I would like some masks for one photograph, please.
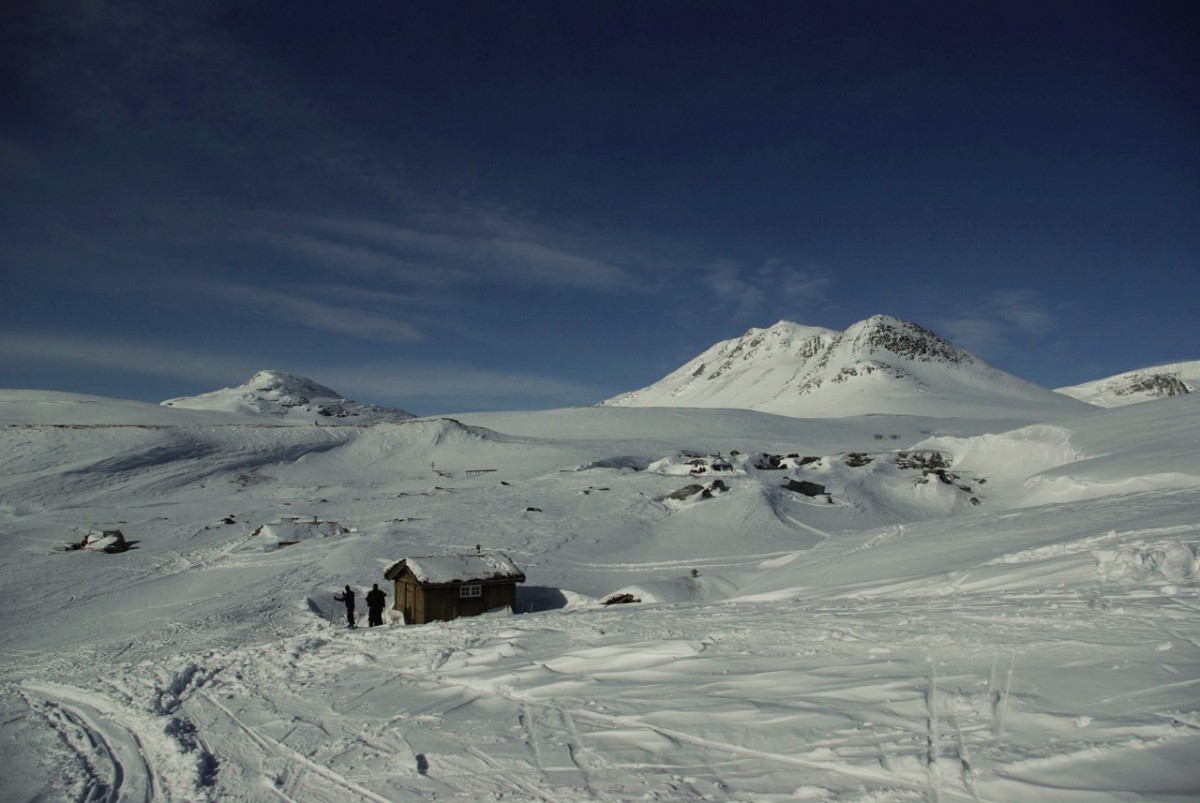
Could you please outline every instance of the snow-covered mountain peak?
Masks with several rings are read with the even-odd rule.
[[[338,398],[339,394],[327,387],[307,378],[277,370],[262,370],[253,375],[242,387],[252,389],[263,397],[273,399],[283,406],[292,407],[310,403],[315,398]]]
[[[1179,396],[1200,391],[1200,361],[1188,361],[1144,368],[1073,386],[1058,388],[1057,392],[1096,406],[1108,408],[1174,396]]]
[[[335,391],[308,378],[276,370],[261,370],[241,385],[233,388],[225,388],[196,396],[176,398],[162,402],[163,406],[188,409],[215,410],[262,415],[309,421],[313,416],[342,420],[346,423],[365,423],[406,420],[416,416],[403,410],[360,403],[345,398]]]
[[[916,324],[885,315],[875,315],[848,328],[842,336],[850,345],[850,355],[872,360],[882,353],[904,359],[923,362],[940,361],[951,364],[972,364],[978,362],[976,358],[930,330]]]
[[[1063,404],[1062,396],[999,370],[924,327],[886,315],[876,315],[856,323],[841,332],[782,321],[766,329],[752,329],[739,338],[720,342],[655,384],[608,400],[602,404],[613,406],[731,407],[806,417],[835,417],[866,414],[960,415],[1025,419],[1079,409],[1078,403]]]
[[[751,328],[742,337],[720,343],[701,355],[705,369],[711,368],[711,375],[714,379],[739,364],[767,363],[797,359],[808,359],[827,345],[836,333],[828,329],[807,326],[787,321],[779,321],[768,329]]]

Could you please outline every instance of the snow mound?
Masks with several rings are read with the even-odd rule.
[[[268,551],[295,544],[308,539],[333,537],[350,533],[350,529],[332,521],[307,520],[287,520],[260,526],[251,533],[251,540],[247,548],[256,551]]]
[[[1200,394],[1190,394],[1180,397],[1166,398],[1152,404],[1129,405],[1086,416],[1070,423],[1070,444],[1078,453],[1079,460],[1049,469],[1027,479],[1027,496],[1022,504],[1062,503],[1118,494],[1141,493],[1155,490],[1193,487],[1200,482]]]
[[[631,602],[650,603],[671,603],[717,601],[729,599],[737,593],[738,588],[732,581],[720,576],[699,575],[657,580],[650,580],[622,587],[606,597],[605,601],[627,599]]]
[[[934,437],[917,444],[917,448],[936,449],[948,454],[956,471],[974,472],[987,478],[987,492],[998,502],[1010,507],[1063,503],[1114,495],[1193,486],[1200,481],[1200,393],[1147,405],[1134,405],[1090,413],[1058,424],[1035,425],[1003,433],[964,437]]]
[[[584,471],[606,469],[611,469],[621,471],[645,471],[650,463],[647,459],[635,456],[623,455],[590,461],[578,467],[576,471]]]
[[[1082,455],[1071,443],[1071,431],[1065,427],[1052,425],[1034,425],[1004,433],[988,434],[971,437],[934,437],[918,443],[915,448],[919,450],[933,450],[949,456],[951,465],[955,470],[976,472],[986,477],[988,494],[999,501],[1011,504],[1028,490],[1030,478],[1044,471],[1066,465],[1082,459]]]
[[[114,554],[127,551],[129,544],[120,530],[105,530],[98,533],[88,533],[76,548]]]
[[[648,466],[646,470],[655,473],[674,476],[685,475],[697,475],[710,473],[719,474],[742,473],[734,460],[720,455],[706,455],[680,454],[653,461]]]

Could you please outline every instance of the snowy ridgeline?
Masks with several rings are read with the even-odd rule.
[[[879,416],[811,421],[740,410],[601,408],[390,421],[384,426],[250,423],[234,411],[157,408],[84,397],[1,393],[0,405],[0,520],[5,540],[0,737],[6,799],[137,800],[587,800],[1104,801],[1197,799],[1200,750],[1200,627],[1200,397],[1192,394],[1029,425],[985,419]],[[397,560],[432,556],[431,577],[477,553],[508,556],[526,576],[515,614],[408,627],[394,614],[381,627],[344,630],[337,589],[369,590]],[[86,534],[121,529],[127,551],[66,550]]]
[[[753,409],[782,415],[837,418],[849,415],[895,414],[977,418],[1013,418],[1030,421],[1080,414],[1085,404],[1002,371],[923,327],[885,315],[876,315],[839,332],[782,321],[767,329],[752,329],[740,337],[718,343],[654,384],[604,401],[605,405],[624,407],[693,407]]]
[[[1074,386],[1059,388],[1058,392],[1094,405],[1107,408],[1139,403],[1148,400],[1183,395],[1200,391],[1200,360],[1149,367]]]

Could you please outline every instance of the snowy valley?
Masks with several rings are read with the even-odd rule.
[[[426,417],[350,402],[312,381],[266,371],[242,387],[156,405],[53,392],[0,390],[0,524],[3,528],[0,729],[4,800],[390,801],[441,800],[1186,801],[1200,796],[1200,520],[1200,394],[1189,392],[1106,409],[1017,379],[913,325],[880,316],[840,333],[783,323],[716,346],[659,383],[595,407]],[[335,594],[345,583],[365,593],[393,563],[405,557],[477,551],[506,553],[525,574],[516,612],[409,627],[392,611],[381,628],[346,629]],[[66,547],[100,530],[121,530],[131,548],[116,554]]]

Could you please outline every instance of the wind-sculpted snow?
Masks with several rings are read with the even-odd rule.
[[[933,438],[918,446],[942,449],[955,456],[954,466],[982,471],[989,466],[989,488],[1004,505],[1037,505],[1160,489],[1193,487],[1200,481],[1200,398],[1191,396],[1163,402],[1114,410],[1102,416],[1083,416],[1067,426],[1038,425],[1008,432],[964,438]]]
[[[1200,795],[1194,767],[1200,758],[1200,524],[1200,395],[1189,395],[1030,426],[980,419],[876,416],[812,421],[741,410],[599,408],[471,415],[359,426],[266,426],[214,421],[147,426],[123,403],[88,412],[97,425],[56,426],[27,405],[0,411],[0,622],[0,752],[5,800],[387,801],[440,800],[1189,801]],[[512,614],[408,627],[390,610],[383,627],[346,630],[339,589],[395,591],[382,572],[404,557],[476,553],[505,553],[527,577]],[[121,528],[132,547],[120,555],[61,549],[87,529]],[[713,491],[676,496],[689,483]]]

